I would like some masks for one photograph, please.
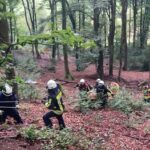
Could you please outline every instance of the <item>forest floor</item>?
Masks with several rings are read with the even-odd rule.
[[[69,60],[69,64],[71,72],[75,79],[73,82],[62,83],[65,91],[64,103],[66,107],[66,111],[64,114],[64,118],[67,128],[71,128],[75,132],[80,132],[82,128],[85,132],[85,135],[92,140],[94,139],[102,145],[103,149],[110,150],[150,150],[150,121],[149,117],[150,113],[149,111],[145,111],[135,112],[131,114],[129,118],[123,113],[119,111],[109,108],[91,111],[85,114],[78,112],[74,111],[73,107],[71,104],[73,100],[72,97],[75,97],[77,91],[74,87],[77,82],[82,78],[88,80],[93,86],[97,77],[95,66],[91,64],[86,70],[81,72],[77,72],[74,63],[74,59],[70,58]],[[28,141],[23,138],[16,136],[21,126],[14,125],[10,120],[4,125],[0,125],[0,149],[5,150],[25,150],[25,149],[29,150],[33,149],[38,150],[42,149],[41,143],[39,141],[31,142]],[[19,111],[25,123],[24,123],[23,127],[29,126],[31,124],[35,124],[39,128],[44,127],[42,116],[48,111],[38,100],[35,102],[21,102],[21,107]],[[60,60],[57,64],[55,73],[50,72],[47,68],[49,61],[48,55],[43,54],[41,60],[38,60],[39,67],[42,69],[42,74],[38,80],[38,88],[42,91],[46,90],[45,88],[46,84],[49,79],[55,79],[64,80],[64,73],[63,60]],[[127,82],[120,82],[120,85],[128,87],[132,90],[138,92],[136,86],[139,81],[148,80],[149,76],[149,72],[122,71],[122,78]],[[107,85],[111,81],[116,79],[109,79],[106,74],[105,79]],[[57,128],[57,123],[54,119],[54,127]],[[107,65],[104,70],[107,75]],[[117,70],[114,70],[115,76],[117,76]],[[96,149],[89,148],[89,150],[94,150]],[[71,150],[75,150],[74,148],[70,149]]]

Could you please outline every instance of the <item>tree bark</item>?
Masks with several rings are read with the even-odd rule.
[[[101,48],[102,47],[101,44],[101,40],[100,39],[96,41],[97,46],[100,50],[99,51],[98,62],[97,71],[100,78],[103,79],[104,74],[103,67],[103,52]],[[94,32],[97,38],[98,38],[99,23],[99,18],[100,12],[98,7],[97,6],[97,0],[94,0]]]
[[[149,30],[150,21],[149,17],[150,11],[150,6],[149,8],[150,4],[150,0],[146,0],[145,5],[145,12],[143,18],[142,30],[141,39],[141,48],[142,48],[146,47],[144,46],[147,45],[148,34]]]
[[[68,58],[68,48],[66,44],[64,45],[63,46],[64,61],[65,73],[65,78],[72,80],[73,78],[71,74],[69,69]],[[66,15],[66,1],[64,0],[60,1],[62,2],[62,29],[66,29],[66,20],[67,22]]]
[[[126,29],[127,19],[127,8],[128,4],[127,0],[121,0],[122,12],[122,24],[121,39],[121,49],[124,53],[124,63],[123,70],[127,70],[128,66],[128,56],[127,41],[127,33],[126,35],[127,31]]]
[[[133,0],[133,17],[134,27],[133,32],[134,30],[133,35],[133,47],[135,48],[136,35],[137,21],[136,16],[137,18],[137,0]]]
[[[113,69],[114,55],[114,43],[115,29],[115,25],[116,11],[116,0],[111,0],[110,3],[111,8],[110,6],[111,11],[110,9],[111,14],[110,19],[109,31],[108,44],[108,48],[110,53],[109,62],[109,75],[112,76],[113,76]]]

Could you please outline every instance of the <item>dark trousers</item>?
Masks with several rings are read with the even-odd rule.
[[[18,109],[13,108],[10,108],[6,109],[2,109],[3,111],[3,113],[1,117],[1,123],[4,123],[6,120],[7,116],[13,117],[16,122],[16,123],[20,124],[24,123],[23,122],[17,110]]]
[[[66,128],[65,127],[65,125],[64,120],[62,115],[58,115],[56,114],[52,111],[51,111],[47,113],[43,116],[43,118],[44,122],[47,127],[52,128],[53,125],[51,119],[49,118],[56,117],[57,118],[59,125],[60,129]]]

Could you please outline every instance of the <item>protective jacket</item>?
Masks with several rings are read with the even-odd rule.
[[[18,100],[15,94],[13,93],[8,95],[2,92],[0,92],[0,108],[4,108],[11,107],[9,108],[14,107],[16,107],[16,105],[18,102]]]
[[[87,83],[82,83],[84,84],[79,83],[75,86],[78,87],[80,91],[86,91],[87,92],[91,90],[93,88]]]
[[[64,109],[64,107],[62,99],[62,92],[60,88],[62,86],[57,86],[57,87],[53,89],[49,89],[48,91],[48,95],[47,100],[45,104],[46,107],[55,113],[58,114],[58,115],[63,113]]]
[[[107,94],[109,91],[111,94],[110,90],[108,90],[106,86],[101,84],[97,84],[95,87],[96,91],[96,93],[100,93]]]

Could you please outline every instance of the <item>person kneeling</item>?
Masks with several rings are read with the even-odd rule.
[[[6,83],[5,86],[3,86],[1,90],[3,90],[0,93],[0,110],[2,111],[1,116],[0,123],[2,124],[3,122],[4,124],[7,118],[7,116],[13,117],[17,124],[22,124],[23,122],[16,107],[17,99],[16,95],[13,93],[12,88],[11,86]]]
[[[63,95],[61,88],[59,87],[62,87],[53,80],[49,80],[47,83],[48,93],[48,95],[45,105],[50,111],[43,116],[43,118],[44,122],[47,127],[52,128],[52,126],[53,126],[50,118],[55,117],[56,117],[59,123],[60,130],[66,127],[65,126],[65,125],[63,117],[64,107],[62,99],[62,93]]]

